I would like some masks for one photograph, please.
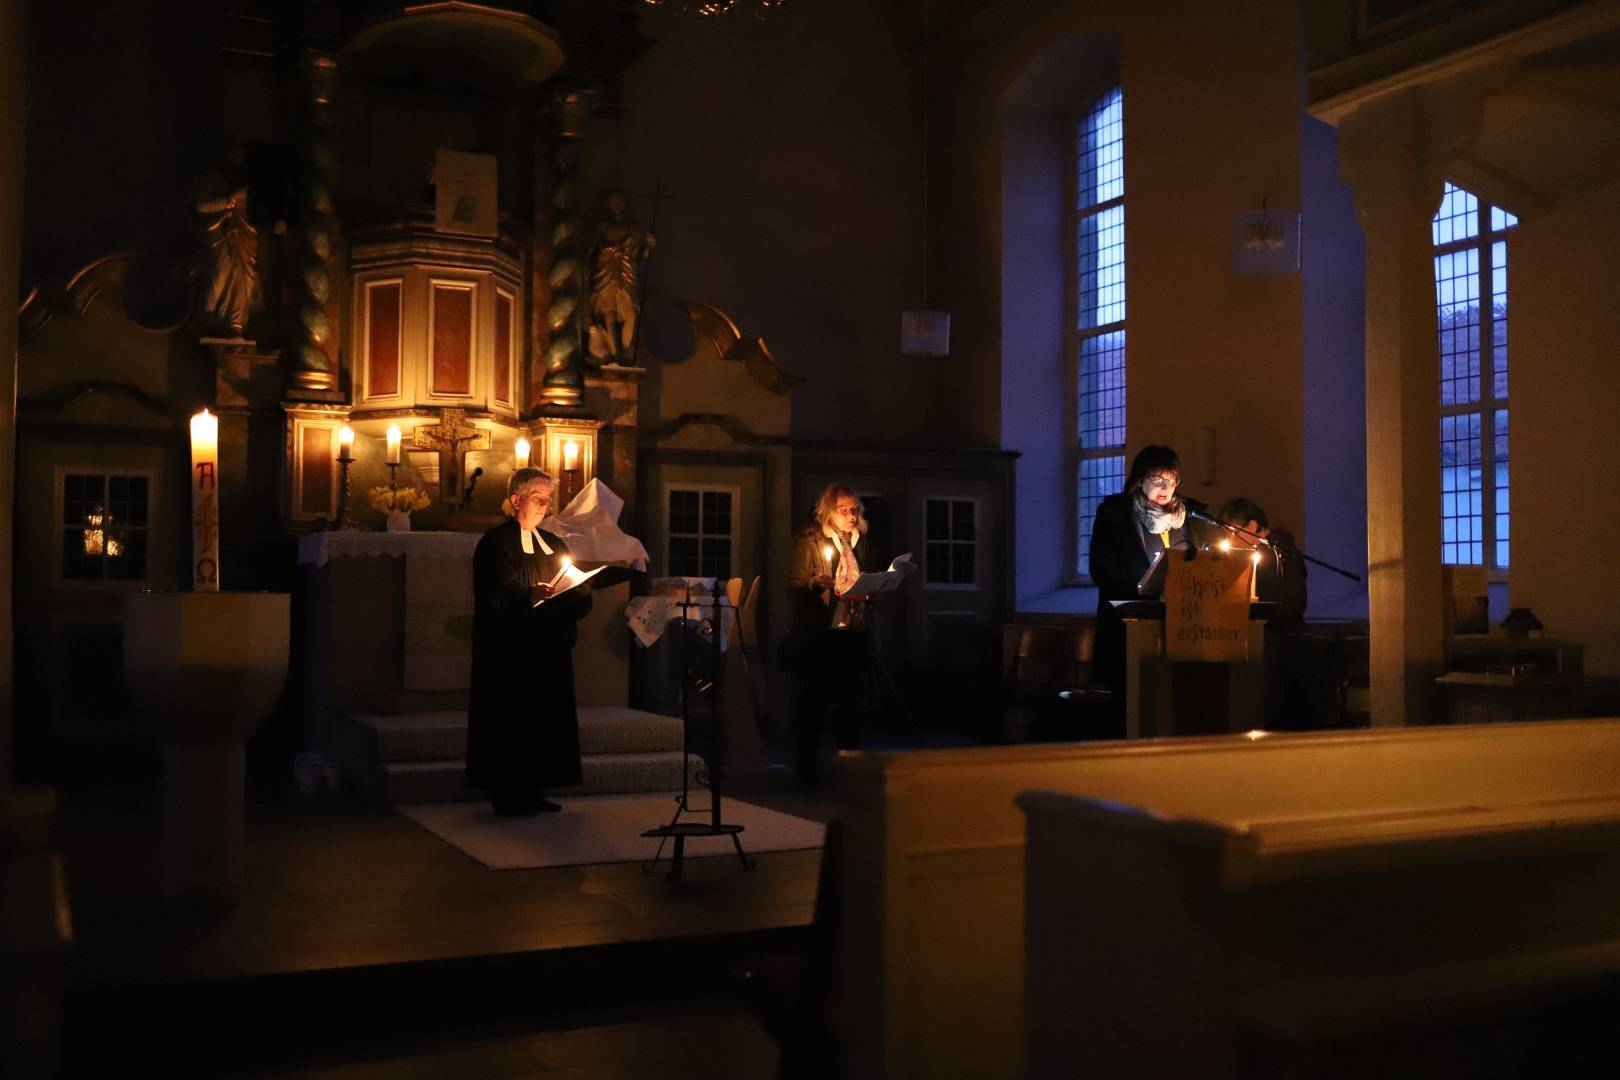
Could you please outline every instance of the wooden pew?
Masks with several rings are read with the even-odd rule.
[[[1335,839],[1411,833],[1421,819],[1450,822],[1442,832],[1465,835],[1501,825],[1493,810],[1535,817],[1538,804],[1557,820],[1557,805],[1583,803],[1594,815],[1590,828],[1608,829],[1609,801],[1620,800],[1620,720],[1601,720],[1464,728],[1425,728],[929,751],[844,755],[846,840],[840,1003],[843,1075],[850,1077],[1018,1077],[1024,1075],[1025,985],[1025,837],[1017,795],[1037,788],[1152,809],[1159,817],[1200,819],[1206,828],[1264,830],[1275,852],[1296,849],[1294,866],[1305,866]],[[1315,913],[1299,912],[1299,935],[1319,925]]]
[[[1538,1031],[1548,997],[1620,970],[1620,798],[1612,795],[1529,803],[1233,823],[1164,816],[1139,808],[1049,792],[1020,795],[1028,820],[1026,871],[1025,1076],[1038,1079],[1076,1076],[1246,1078],[1341,1075],[1335,1059],[1357,1058],[1356,1076],[1408,1073],[1414,1044],[1447,1064],[1445,1071],[1415,1070],[1427,1076],[1501,1075],[1503,1047],[1480,1048],[1456,1029],[1484,1024]],[[1539,1046],[1519,1051],[1506,1075],[1525,1075],[1549,1067]],[[1595,1040],[1591,1030],[1567,1032],[1561,1043],[1607,1044],[1610,1023]]]

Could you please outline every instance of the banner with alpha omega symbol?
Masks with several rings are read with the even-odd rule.
[[[1247,554],[1226,556],[1205,553],[1190,561],[1172,551],[1164,591],[1166,656],[1172,662],[1240,662],[1247,659],[1248,622],[1253,563]]]

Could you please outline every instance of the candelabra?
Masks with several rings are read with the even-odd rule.
[[[350,493],[350,467],[352,463],[349,459],[340,458],[340,493],[338,505],[330,528],[336,530],[355,530],[357,526],[350,516],[348,508]]]
[[[354,434],[351,428],[346,424],[340,429],[338,462],[340,467],[340,495],[333,521],[330,528],[337,530],[347,529],[352,530],[358,527],[350,517],[348,509],[350,494],[350,470],[353,460],[353,450]]]

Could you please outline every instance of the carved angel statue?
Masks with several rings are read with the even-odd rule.
[[[208,249],[204,259],[203,308],[215,329],[240,338],[258,291],[257,252],[257,231],[247,215],[248,188],[226,182],[218,173],[208,173],[198,182],[195,207]],[[240,166],[243,154],[237,149],[232,151],[232,166]]]
[[[639,290],[642,270],[655,244],[655,236],[644,230],[628,216],[627,201],[622,191],[612,190],[606,196],[607,217],[598,226],[589,253],[592,276],[592,290],[589,302],[589,354],[599,360],[621,362],[630,359],[641,301]]]

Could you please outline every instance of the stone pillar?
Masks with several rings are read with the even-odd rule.
[[[333,259],[336,223],[334,208],[337,168],[330,142],[331,107],[338,76],[337,58],[314,50],[306,50],[302,64],[307,109],[300,214],[296,243],[294,287],[297,335],[292,347],[291,388],[296,396],[330,400],[341,396],[334,334],[341,302],[334,299],[330,268]]]
[[[547,280],[551,300],[546,308],[549,339],[544,356],[544,372],[540,395],[544,405],[577,406],[583,398],[583,325],[587,295],[586,282],[589,270],[585,263],[588,241],[583,235],[578,186],[584,135],[591,107],[589,91],[563,88],[555,100],[556,134],[550,195],[551,225],[551,262]]]
[[[25,26],[24,11],[27,0],[0,0],[0,788],[11,785],[14,696],[12,604],[14,558],[12,550],[16,435],[16,385],[18,354],[18,307],[24,175]]]
[[[1377,727],[1424,723],[1434,716],[1435,678],[1442,672],[1440,459],[1439,454],[1439,361],[1431,224],[1443,192],[1442,159],[1422,94],[1407,89],[1364,104],[1340,123],[1341,173],[1352,188],[1365,239],[1365,335],[1371,723]]]

